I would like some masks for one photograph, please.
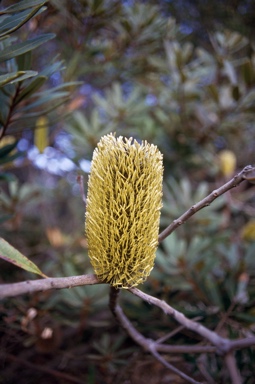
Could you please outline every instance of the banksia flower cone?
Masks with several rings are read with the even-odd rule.
[[[162,181],[163,173],[162,156],[157,147],[146,142],[139,144],[136,140],[119,137],[110,134],[103,137],[94,151],[88,185],[86,220],[86,232],[88,244],[89,258],[96,274],[100,280],[108,283],[117,288],[130,288],[142,283],[148,276],[153,268],[158,239],[159,223],[162,194]]]

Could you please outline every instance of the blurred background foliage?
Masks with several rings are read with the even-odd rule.
[[[3,0],[0,5],[0,235],[35,262],[49,276],[67,276],[93,272],[88,261],[86,240],[84,236],[84,208],[76,176],[82,175],[86,184],[93,150],[102,135],[112,132],[157,144],[164,155],[164,204],[161,217],[162,229],[191,206],[227,180],[245,165],[254,163],[255,133],[255,81],[254,2],[249,0],[178,1],[56,0],[24,0],[19,2]],[[116,326],[107,308],[108,290],[103,286],[87,287],[44,293],[4,300],[0,305],[1,359],[0,382],[15,383],[45,382],[122,383],[127,380],[133,383],[182,382],[147,356]],[[245,182],[241,186],[227,194],[196,215],[163,242],[158,251],[154,269],[143,290],[165,300],[182,312],[229,338],[245,337],[254,334],[255,314],[255,224],[254,219],[255,207],[254,186]],[[122,303],[127,314],[147,337],[158,338],[175,329],[177,325],[158,310],[123,291]],[[169,362],[201,381],[205,367],[214,383],[228,383],[229,379],[220,359],[217,355],[201,356],[169,356]],[[254,348],[237,351],[237,361],[245,383],[254,383]],[[0,279],[2,283],[19,281],[35,277],[0,260]],[[171,337],[169,343],[190,345],[202,341],[185,329]]]

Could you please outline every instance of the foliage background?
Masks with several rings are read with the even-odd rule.
[[[1,124],[5,134],[2,140],[1,165],[1,236],[38,264],[48,276],[68,276],[92,272],[87,256],[87,245],[84,236],[84,208],[76,178],[77,174],[83,175],[86,186],[87,171],[94,147],[102,135],[113,131],[157,144],[164,155],[164,205],[161,217],[161,229],[232,175],[223,172],[220,152],[225,149],[231,150],[236,158],[235,171],[254,161],[255,134],[254,119],[255,97],[254,10],[253,1],[216,1],[135,1],[93,0],[67,1],[51,0],[44,11],[28,20],[22,27],[0,41],[2,57],[5,48],[14,44],[47,35],[48,39],[39,46],[0,62],[1,75],[25,70],[27,77],[14,83],[2,84],[0,96]],[[0,383],[24,382],[53,383],[82,382],[92,383],[157,382],[181,381],[140,350],[115,324],[107,307],[107,291],[102,285],[38,294],[3,301],[0,305],[1,358]],[[254,334],[255,313],[254,262],[254,214],[255,210],[254,187],[244,183],[240,187],[218,200],[193,218],[163,242],[158,251],[154,270],[142,289],[166,301],[190,317],[199,317],[201,323],[231,338]],[[126,313],[146,336],[156,338],[175,329],[177,325],[155,309],[123,292],[122,301]],[[227,383],[229,379],[220,358],[214,355],[200,356],[169,356],[169,361],[198,379],[203,378],[203,366],[209,372],[212,382]],[[237,353],[238,364],[245,383],[253,383],[254,349],[250,348]],[[21,281],[32,276],[0,260],[1,282]],[[188,345],[198,341],[189,331],[183,330],[172,337],[171,343]],[[1,10],[16,2],[1,1]],[[30,10],[43,2],[32,1]],[[26,71],[38,71],[36,75]]]

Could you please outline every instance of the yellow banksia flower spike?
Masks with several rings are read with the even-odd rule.
[[[218,154],[220,170],[223,175],[223,176],[228,177],[232,176],[233,172],[235,171],[236,165],[236,157],[234,153],[232,151],[228,150],[223,150]]]
[[[162,204],[162,186],[163,172],[162,155],[155,145],[149,145],[146,141],[139,144],[136,140],[119,137],[110,134],[101,138],[93,154],[90,178],[89,176],[86,217],[86,232],[88,244],[88,252],[90,260],[96,274],[100,280],[108,283],[116,288],[128,288],[133,287],[145,281],[153,268],[158,239],[160,212]]]
[[[38,149],[39,149],[40,153],[43,153],[44,149],[49,145],[49,125],[48,118],[45,116],[41,116],[37,119],[36,124],[34,136],[34,142]]]

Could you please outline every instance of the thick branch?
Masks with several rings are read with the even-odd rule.
[[[158,241],[160,243],[167,237],[177,228],[188,220],[192,216],[197,212],[203,208],[210,205],[216,198],[222,195],[231,189],[235,187],[245,180],[249,180],[249,174],[254,174],[255,168],[249,165],[244,168],[241,172],[236,175],[229,181],[225,184],[219,188],[213,191],[206,197],[194,205],[190,208],[183,214],[179,218],[175,220],[164,230],[159,234]]]
[[[18,283],[0,285],[0,298],[11,297],[29,293],[29,294],[40,291],[46,291],[52,289],[70,288],[78,286],[88,285],[99,284],[100,282],[96,276],[96,275],[91,274],[89,275],[73,276],[69,277],[57,278],[50,278],[34,280],[26,281]]]

